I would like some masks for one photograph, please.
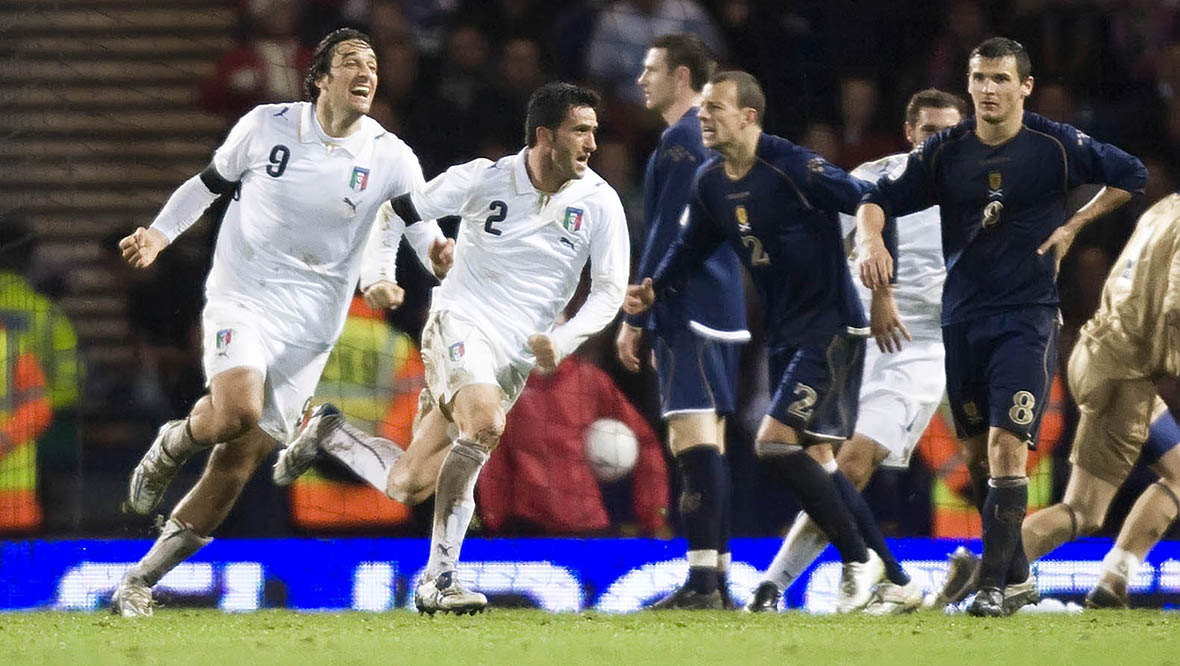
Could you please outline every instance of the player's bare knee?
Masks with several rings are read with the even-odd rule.
[[[838,466],[846,478],[858,489],[863,489],[868,483],[875,468],[875,466],[871,456],[856,455],[845,458],[842,457],[837,459]]]
[[[476,431],[471,441],[490,453],[499,443],[504,427],[502,420],[500,423],[487,426]]]
[[[262,406],[248,403],[228,403],[223,405],[217,405],[214,409],[215,421],[217,428],[217,441],[227,442],[239,439],[258,426],[262,415]]]

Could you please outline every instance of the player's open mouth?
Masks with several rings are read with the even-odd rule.
[[[356,97],[362,98],[367,100],[371,92],[371,88],[367,86],[358,86],[350,89],[350,94]]]

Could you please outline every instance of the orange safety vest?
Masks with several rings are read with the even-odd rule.
[[[36,439],[47,430],[51,422],[53,411],[47,391],[46,377],[32,352],[20,352],[12,342],[7,328],[0,326],[0,437],[0,475],[4,483],[0,490],[0,529],[7,531],[28,531],[38,527],[42,520],[41,508],[37,498]]]

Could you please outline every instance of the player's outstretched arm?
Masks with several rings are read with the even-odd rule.
[[[1124,205],[1132,196],[1131,192],[1107,185],[1103,187],[1094,197],[1081,208],[1063,225],[1055,230],[1046,241],[1039,246],[1037,251],[1038,255],[1044,255],[1051,249],[1055,250],[1055,257],[1059,263],[1062,259],[1079,231],[1092,221]]]
[[[154,262],[159,253],[169,244],[169,240],[161,231],[151,228],[138,227],[133,233],[121,239],[118,245],[124,260],[134,268],[146,268]]]
[[[901,320],[890,285],[873,291],[870,307],[870,329],[877,342],[880,351],[887,353],[899,352],[902,347],[902,340],[912,341],[912,337]]]
[[[875,291],[888,285],[893,273],[893,260],[885,244],[882,233],[886,219],[884,211],[879,205],[872,203],[862,203],[857,209],[856,217],[857,221],[858,254],[861,258],[860,269],[860,278],[866,287]]]

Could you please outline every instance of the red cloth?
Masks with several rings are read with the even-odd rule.
[[[649,425],[628,401],[605,372],[589,362],[571,354],[548,377],[534,372],[507,418],[504,434],[479,478],[477,489],[478,506],[485,526],[492,534],[520,521],[549,534],[572,535],[603,532],[611,526],[598,482],[583,453],[583,436],[589,425],[599,418],[614,418],[626,424],[635,434],[639,444],[639,455],[631,477],[634,514],[644,532],[650,534],[664,526],[668,497],[668,479],[661,444]]]

